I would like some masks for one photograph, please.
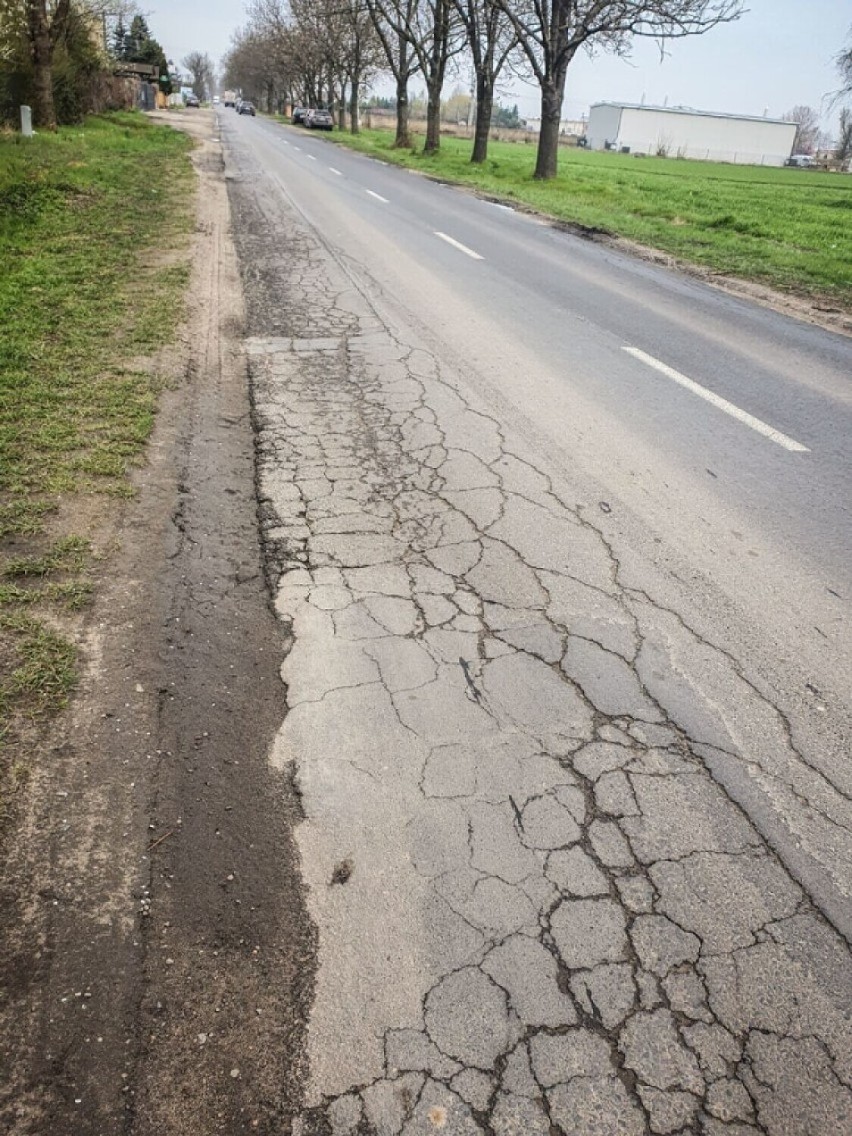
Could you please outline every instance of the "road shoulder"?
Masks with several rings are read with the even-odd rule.
[[[187,326],[179,350],[179,382],[165,395],[135,498],[106,540],[116,547],[78,637],[84,670],[72,707],[40,741],[34,776],[3,882],[4,929],[0,949],[7,993],[0,1009],[0,1040],[7,1070],[0,1108],[3,1130],[11,1133],[150,1133],[280,1131],[299,1102],[301,1040],[313,976],[313,942],[303,903],[292,832],[300,811],[291,784],[268,768],[267,749],[283,714],[284,688],[277,673],[283,634],[268,605],[257,534],[251,418],[242,347],[242,295],[231,236],[221,151],[206,115],[197,119],[198,216]]]

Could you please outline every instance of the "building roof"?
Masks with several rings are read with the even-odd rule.
[[[682,115],[697,116],[731,120],[780,124],[790,126],[797,125],[786,120],[759,116],[734,114],[701,110],[682,106],[661,106],[649,104],[640,104],[621,102],[604,101],[592,104],[592,108],[599,106],[607,106],[633,110],[659,112]]]

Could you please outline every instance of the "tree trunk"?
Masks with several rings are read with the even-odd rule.
[[[493,100],[494,96],[493,85],[485,74],[477,75],[476,84],[476,114],[474,144],[471,160],[472,163],[483,163],[487,157],[489,133],[493,109]]]
[[[356,135],[360,133],[359,104],[359,88],[360,86],[358,78],[353,76],[351,80],[350,95],[350,128],[351,134]]]
[[[441,83],[436,88],[430,84],[428,91],[426,137],[424,145],[424,153],[436,153],[440,147],[440,105]]]
[[[52,131],[57,129],[53,92],[52,61],[53,50],[45,0],[29,0],[27,7],[28,35],[33,68],[33,92],[34,98],[33,117],[34,125]]]
[[[541,87],[541,124],[534,178],[542,180],[551,179],[557,175],[558,163],[558,144],[565,77],[563,72],[561,82],[551,81]]]
[[[411,144],[409,121],[410,112],[407,88],[407,82],[397,80],[397,116],[396,135],[393,148],[410,148]]]

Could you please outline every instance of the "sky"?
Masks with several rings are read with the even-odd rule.
[[[706,35],[668,43],[663,61],[655,43],[636,39],[630,61],[603,55],[591,59],[579,54],[569,68],[563,118],[580,118],[595,101],[617,101],[688,107],[711,111],[779,117],[796,105],[810,105],[822,115],[824,129],[833,129],[839,115],[827,105],[840,80],[833,61],[847,40],[852,24],[852,0],[746,0],[747,12],[734,24],[718,27]],[[151,33],[177,65],[191,51],[207,52],[216,64],[228,50],[233,33],[248,22],[243,0],[154,0],[158,7],[144,8]],[[538,88],[511,78],[502,82],[500,101],[509,105],[517,103],[522,118],[539,114]],[[467,87],[467,76],[448,80],[447,94],[455,83]],[[375,85],[379,94],[393,93],[387,82]],[[415,78],[412,93],[419,89]]]

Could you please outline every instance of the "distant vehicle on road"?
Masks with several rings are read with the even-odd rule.
[[[810,155],[802,154],[794,154],[787,160],[786,164],[789,166],[801,168],[809,168],[815,165],[814,159]]]
[[[236,92],[232,90],[226,90],[223,94],[223,100],[226,107],[235,105],[236,99]]]
[[[197,108],[200,107],[200,101],[195,94],[188,94],[185,98],[185,106],[189,107],[193,107]]]
[[[305,118],[309,111],[309,108],[299,106],[293,109],[291,120],[293,124],[304,124]]]
[[[317,108],[309,111],[305,117],[305,126],[310,129],[333,130],[333,118],[331,114],[328,110]]]
[[[212,101],[214,105],[219,105],[220,103],[220,98],[217,94],[217,96],[214,96]]]
[[[241,100],[238,109],[238,114],[248,114],[252,116],[256,116],[256,110],[253,104],[249,101],[245,100]]]

